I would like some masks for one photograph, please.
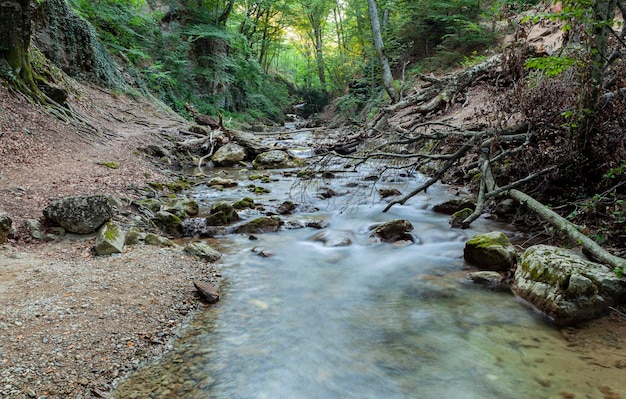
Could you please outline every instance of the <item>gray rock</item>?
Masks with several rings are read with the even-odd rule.
[[[201,241],[197,242],[193,242],[188,244],[183,248],[185,252],[191,255],[210,262],[215,262],[221,258],[222,254],[213,248],[205,242]]]
[[[268,150],[268,147],[263,144],[254,134],[248,132],[236,131],[231,131],[232,136],[234,140],[240,145],[246,148],[247,152],[253,156],[259,154]]]
[[[209,303],[215,303],[219,301],[220,295],[219,291],[213,284],[199,281],[193,281],[195,287],[202,298]]]
[[[147,233],[144,238],[144,240],[145,244],[150,245],[162,247],[175,247],[178,245],[171,240],[165,237],[151,233]]]
[[[304,162],[300,160],[295,159],[288,154],[284,151],[280,150],[271,150],[258,155],[253,162],[253,166],[257,169],[287,168],[301,166]]]
[[[450,215],[467,208],[473,212],[475,208],[475,204],[471,200],[467,199],[452,199],[433,206],[433,211],[439,213]]]
[[[538,310],[559,325],[573,324],[600,316],[608,311],[609,307],[626,300],[626,279],[617,278],[612,270],[606,266],[586,260],[581,256],[565,249],[544,245],[535,245],[525,251],[515,273],[512,289],[515,294],[529,302]]]
[[[216,186],[225,187],[225,188],[238,186],[238,182],[236,180],[223,178],[219,177],[215,177],[210,179],[210,180],[206,182],[206,185],[211,187]]]
[[[491,232],[489,233],[476,235],[466,242],[464,250],[464,257],[466,262],[479,268],[494,271],[505,271],[511,268],[516,262],[516,252],[514,247],[503,232]]]
[[[384,223],[374,228],[373,232],[370,236],[374,237],[378,237],[381,241],[386,242],[409,241],[414,242],[414,237],[410,233],[414,227],[408,220],[396,219]]]
[[[11,234],[12,230],[12,220],[7,213],[0,211],[0,244],[4,243],[9,235]]]
[[[68,197],[54,201],[46,207],[43,211],[45,217],[63,227],[72,233],[85,234],[90,233],[95,231],[113,216],[113,209],[109,197],[101,195],[92,195],[94,196],[76,197]]]
[[[183,220],[183,236],[188,237],[195,237],[200,238],[213,237],[226,234],[226,231],[224,227],[215,226],[211,226],[207,224],[206,218],[192,218]]]
[[[24,221],[24,227],[27,232],[29,236],[37,240],[41,240],[43,237],[43,235],[41,231],[41,226],[38,220],[34,219],[28,219]]]
[[[283,222],[279,217],[275,216],[270,216],[266,217],[262,217],[251,220],[242,225],[236,227],[233,232],[235,233],[252,234],[264,233],[271,232],[275,232],[279,230],[283,223]]]
[[[231,166],[245,160],[247,155],[246,150],[243,146],[233,143],[228,143],[219,148],[211,158],[214,164],[218,166]]]
[[[109,255],[122,252],[125,242],[125,234],[118,224],[110,221],[107,222],[100,228],[96,237],[95,249],[96,255]]]

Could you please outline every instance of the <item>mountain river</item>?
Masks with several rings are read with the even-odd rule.
[[[254,241],[247,235],[230,234],[215,241],[224,255],[216,266],[223,277],[220,302],[199,312],[164,356],[134,373],[119,386],[114,398],[216,398],[225,399],[454,398],[619,398],[619,381],[603,379],[603,365],[594,365],[567,343],[562,333],[509,293],[492,291],[472,285],[466,277],[471,268],[462,260],[464,242],[475,234],[499,229],[514,237],[512,227],[481,218],[468,230],[450,229],[448,216],[434,213],[431,206],[452,197],[446,186],[436,186],[385,214],[381,212],[386,203],[361,175],[340,174],[324,183],[340,195],[329,199],[319,199],[313,191],[292,187],[297,178],[281,170],[215,169],[204,171],[240,181],[238,188],[217,190],[202,185],[187,193],[206,209],[217,200],[236,201],[248,195],[268,210],[289,198],[299,206],[295,213],[285,218],[287,227],[299,226],[313,219],[328,222],[326,229],[286,228],[276,233],[258,234]],[[374,242],[368,229],[373,224],[398,218],[407,219],[414,225],[415,244],[401,246]],[[416,174],[376,185],[407,192],[424,178]],[[310,135],[293,136],[294,153],[309,156]],[[251,183],[271,188],[271,193],[252,195],[245,187]],[[274,181],[262,184],[248,179],[251,174],[266,173]],[[328,246],[335,239],[351,243],[344,246]],[[256,217],[262,211],[247,211],[246,218]],[[325,243],[315,237],[321,233],[329,240]],[[360,196],[350,195],[363,188]]]

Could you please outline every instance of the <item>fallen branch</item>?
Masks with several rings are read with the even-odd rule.
[[[502,194],[515,200],[562,232],[568,237],[582,246],[584,250],[597,260],[613,268],[626,269],[626,259],[621,258],[611,254],[591,239],[578,230],[577,226],[561,216],[530,196],[516,189],[511,189]]]

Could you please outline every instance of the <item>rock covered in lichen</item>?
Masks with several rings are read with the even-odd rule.
[[[113,216],[113,208],[109,197],[101,195],[92,195],[94,196],[74,197],[68,197],[56,200],[47,206],[43,211],[45,217],[63,227],[72,233],[85,234],[90,233],[95,231]]]
[[[626,299],[626,280],[617,278],[614,272],[606,266],[590,261],[571,251],[546,245],[535,245],[525,251],[516,270],[512,289],[515,294],[531,303],[536,308],[557,324],[562,325],[572,324],[597,317],[607,312],[609,307]]]

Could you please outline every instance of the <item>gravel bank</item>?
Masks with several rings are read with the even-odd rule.
[[[128,247],[123,255],[95,257],[91,254],[92,239],[68,240],[38,247],[35,252],[21,253],[6,245],[0,251],[0,336],[0,398],[91,398],[106,397],[117,382],[140,365],[163,353],[194,310],[206,306],[199,302],[192,283],[194,279],[216,282],[217,277],[210,264],[188,256],[179,249],[164,249],[147,246]]]

